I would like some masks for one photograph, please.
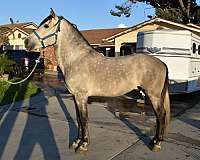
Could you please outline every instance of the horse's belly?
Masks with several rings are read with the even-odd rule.
[[[112,81],[105,83],[107,82],[103,83],[100,83],[95,85],[92,90],[93,93],[90,94],[95,94],[95,96],[117,96],[122,95],[131,91],[135,89],[137,89],[138,84],[132,81],[133,82],[130,82],[125,80],[123,81]]]

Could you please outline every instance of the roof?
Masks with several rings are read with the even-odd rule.
[[[140,32],[138,33],[139,35],[150,34],[154,33],[157,34],[163,34],[178,35],[191,35],[191,31],[187,30],[181,30],[167,29],[163,29],[159,30],[160,29],[156,30],[149,30],[144,32]]]
[[[20,27],[16,27],[18,28],[29,34],[33,32],[33,29]]]
[[[110,29],[99,29],[89,30],[85,30],[81,31],[81,33],[89,43],[95,45],[95,44],[98,45],[102,43],[102,40],[108,37],[112,36],[116,34],[124,31],[128,29],[126,28],[114,28]]]
[[[199,29],[200,29],[200,25],[191,23],[188,23],[187,26],[193,27]]]
[[[13,30],[17,28],[18,28],[23,31],[29,34],[33,31],[33,29],[27,28],[26,27],[30,25],[32,25],[36,27],[38,26],[32,22],[28,22],[26,23],[18,23],[10,24],[0,25],[0,29],[2,29],[3,34],[4,32],[8,32],[10,28],[12,30]]]
[[[146,25],[154,23],[166,23],[180,28],[183,29],[187,30],[200,34],[200,29],[197,25],[191,24],[193,25],[189,24],[187,25],[174,22],[160,18],[154,18],[152,19],[151,19],[147,21],[143,22],[131,27],[128,29],[123,31],[111,36],[104,39],[103,40],[107,41],[115,38],[119,36],[123,35],[132,31],[140,28]]]
[[[18,27],[25,27],[30,25],[34,25],[36,28],[37,26],[35,23],[31,22],[27,22],[25,23],[18,23],[8,24],[0,25],[0,27],[7,27],[13,29],[11,28]]]

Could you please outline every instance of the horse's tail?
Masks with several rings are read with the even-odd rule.
[[[170,102],[169,98],[168,85],[168,70],[166,65],[166,75],[164,85],[162,92],[163,107],[165,114],[165,122],[164,135],[165,135],[169,132],[170,116]]]

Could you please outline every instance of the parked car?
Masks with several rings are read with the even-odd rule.
[[[30,73],[34,67],[36,63],[36,61],[40,55],[40,52],[29,52],[25,50],[6,50],[5,53],[9,59],[10,59],[16,62],[15,66],[12,68],[14,68],[11,74],[13,75],[11,76],[18,76],[22,77],[28,73]],[[45,59],[41,58],[34,72],[35,73],[43,74],[44,72],[44,60]]]

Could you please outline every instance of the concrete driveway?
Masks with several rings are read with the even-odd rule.
[[[90,132],[91,144],[89,147],[89,152],[85,155],[76,154],[68,148],[68,146],[76,136],[77,130],[75,113],[73,101],[69,97],[60,95],[45,97],[42,92],[41,94],[29,100],[5,106],[1,108],[0,135],[0,159],[7,160],[15,159],[18,160],[43,160],[72,159],[88,159],[95,160],[102,159],[108,159],[138,141],[138,136],[120,120],[105,108],[104,104],[89,104],[90,125]]]
[[[149,149],[148,144],[155,128],[155,118],[152,111],[149,108],[145,109],[146,115],[141,115],[140,112],[144,110],[134,105],[134,101],[130,100],[124,101],[124,98],[111,99],[106,102],[92,102],[89,105],[89,126],[91,142],[88,153],[84,155],[76,153],[68,148],[69,144],[73,141],[76,136],[77,130],[74,104],[70,95],[66,93],[62,86],[58,84],[57,89],[46,86],[42,93],[30,99],[12,104],[0,107],[0,160],[7,160],[80,160],[127,160],[140,159],[145,160],[156,159],[160,160],[179,159],[200,159],[200,121],[199,117],[200,107],[198,103],[190,110],[172,120],[171,129],[169,136],[163,144],[163,148],[161,152],[155,153]],[[131,109],[127,106],[132,105]],[[122,110],[121,106],[124,106]]]

